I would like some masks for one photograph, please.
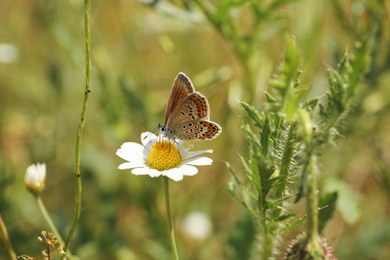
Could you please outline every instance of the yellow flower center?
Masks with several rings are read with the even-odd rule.
[[[147,164],[148,166],[157,170],[160,171],[171,169],[177,166],[182,162],[181,157],[179,152],[173,144],[169,142],[165,141],[163,142],[158,142],[154,145],[151,148],[148,159]]]

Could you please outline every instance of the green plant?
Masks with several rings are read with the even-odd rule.
[[[299,50],[293,38],[287,38],[285,57],[281,64],[278,76],[270,82],[272,94],[266,92],[267,103],[263,112],[259,113],[253,106],[243,102],[241,104],[250,124],[246,123],[240,111],[241,126],[247,140],[250,144],[250,151],[246,157],[240,156],[246,173],[244,182],[235,172],[229,164],[227,164],[232,176],[229,188],[231,194],[239,200],[251,214],[258,226],[262,239],[261,251],[262,259],[267,259],[274,255],[274,249],[277,236],[300,223],[306,222],[306,230],[302,240],[306,247],[311,248],[310,255],[315,259],[323,254],[331,254],[320,245],[319,228],[318,222],[320,217],[322,227],[332,214],[337,196],[324,194],[321,204],[323,208],[329,207],[330,211],[325,211],[326,215],[320,215],[318,198],[317,177],[322,171],[317,162],[322,150],[327,147],[337,145],[337,139],[360,97],[359,83],[367,69],[370,61],[369,57],[370,45],[372,34],[368,34],[364,41],[356,44],[352,57],[347,52],[336,69],[328,69],[329,89],[324,98],[317,98],[307,99],[310,88],[301,84],[300,79],[301,72],[299,66]],[[297,203],[304,196],[306,200],[306,216],[297,219],[288,209],[291,205],[291,200],[294,196]],[[237,191],[242,190],[242,195]]]

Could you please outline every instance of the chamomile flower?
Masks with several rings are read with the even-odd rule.
[[[127,169],[132,169],[132,174],[137,175],[148,175],[151,177],[165,176],[175,181],[179,181],[183,179],[183,176],[192,176],[198,173],[198,169],[194,166],[211,165],[212,159],[198,155],[205,153],[212,153],[212,149],[196,151],[191,151],[183,145],[184,141],[180,140],[171,142],[165,137],[161,135],[158,137],[152,133],[148,132],[141,133],[141,140],[142,144],[131,142],[125,142],[116,153],[119,157],[129,162],[122,163],[118,168],[122,170]]]
[[[46,164],[44,163],[41,164],[39,163],[31,165],[27,168],[27,170],[25,176],[25,184],[28,190],[35,195],[37,195],[43,190],[45,185],[46,171]]]

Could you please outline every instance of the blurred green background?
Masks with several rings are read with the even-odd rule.
[[[191,78],[196,88],[208,98],[211,109],[211,120],[218,122],[223,128],[222,134],[211,142],[193,141],[194,149],[213,149],[213,166],[199,168],[198,174],[171,185],[173,215],[179,252],[183,259],[247,259],[234,253],[240,248],[234,240],[251,227],[241,225],[247,217],[243,209],[228,193],[227,186],[230,177],[224,162],[229,161],[237,171],[244,174],[237,154],[246,155],[248,151],[238,120],[239,100],[248,101],[251,95],[245,85],[245,71],[230,42],[208,23],[193,1],[156,1],[152,7],[137,1],[116,0],[108,1],[91,1],[91,42],[92,64],[91,94],[81,148],[81,168],[83,185],[81,218],[70,250],[82,259],[170,259],[170,252],[161,179],[130,175],[130,171],[120,171],[116,168],[124,161],[114,154],[123,142],[139,142],[141,132],[150,131],[163,121],[166,102],[175,77],[181,70]],[[61,233],[66,237],[73,215],[75,204],[74,152],[78,125],[82,106],[85,76],[84,7],[81,0],[57,1],[0,1],[0,211],[17,254],[39,255],[43,247],[36,239],[42,230],[48,230],[33,197],[24,187],[24,175],[28,165],[38,162],[47,163],[46,186],[42,198]],[[390,259],[390,101],[390,56],[389,47],[390,1],[346,0],[342,1],[302,1],[283,5],[261,22],[256,43],[256,87],[252,104],[261,109],[268,80],[278,71],[278,66],[283,57],[285,36],[293,34],[301,50],[302,83],[312,86],[310,97],[323,95],[327,89],[327,67],[337,67],[337,61],[372,29],[376,28],[371,67],[362,85],[364,95],[337,146],[327,150],[321,158],[320,188],[327,191],[337,190],[342,192],[338,205],[343,210],[337,211],[325,229],[325,235],[340,259]],[[201,239],[192,238],[183,226],[183,222],[192,211],[207,214],[212,226],[209,235]],[[230,10],[236,16],[238,32],[243,35],[252,33],[245,31],[253,21],[247,5]],[[304,229],[303,223],[280,239],[290,239]],[[290,209],[301,217],[305,214],[302,204]],[[6,259],[4,249],[0,246],[0,259]],[[274,1],[263,1],[265,6]]]

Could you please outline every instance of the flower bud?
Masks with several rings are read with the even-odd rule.
[[[337,260],[337,257],[333,253],[333,248],[327,243],[325,238],[318,236],[312,241],[308,241],[307,237],[303,233],[299,235],[293,240],[287,244],[289,244],[287,249],[282,251],[284,255],[283,259],[288,260],[314,259]]]
[[[42,190],[43,190],[45,185],[46,171],[46,164],[44,163],[40,164],[40,163],[35,164],[37,165],[30,165],[27,169],[25,176],[25,184],[27,189],[35,196],[39,195]]]

